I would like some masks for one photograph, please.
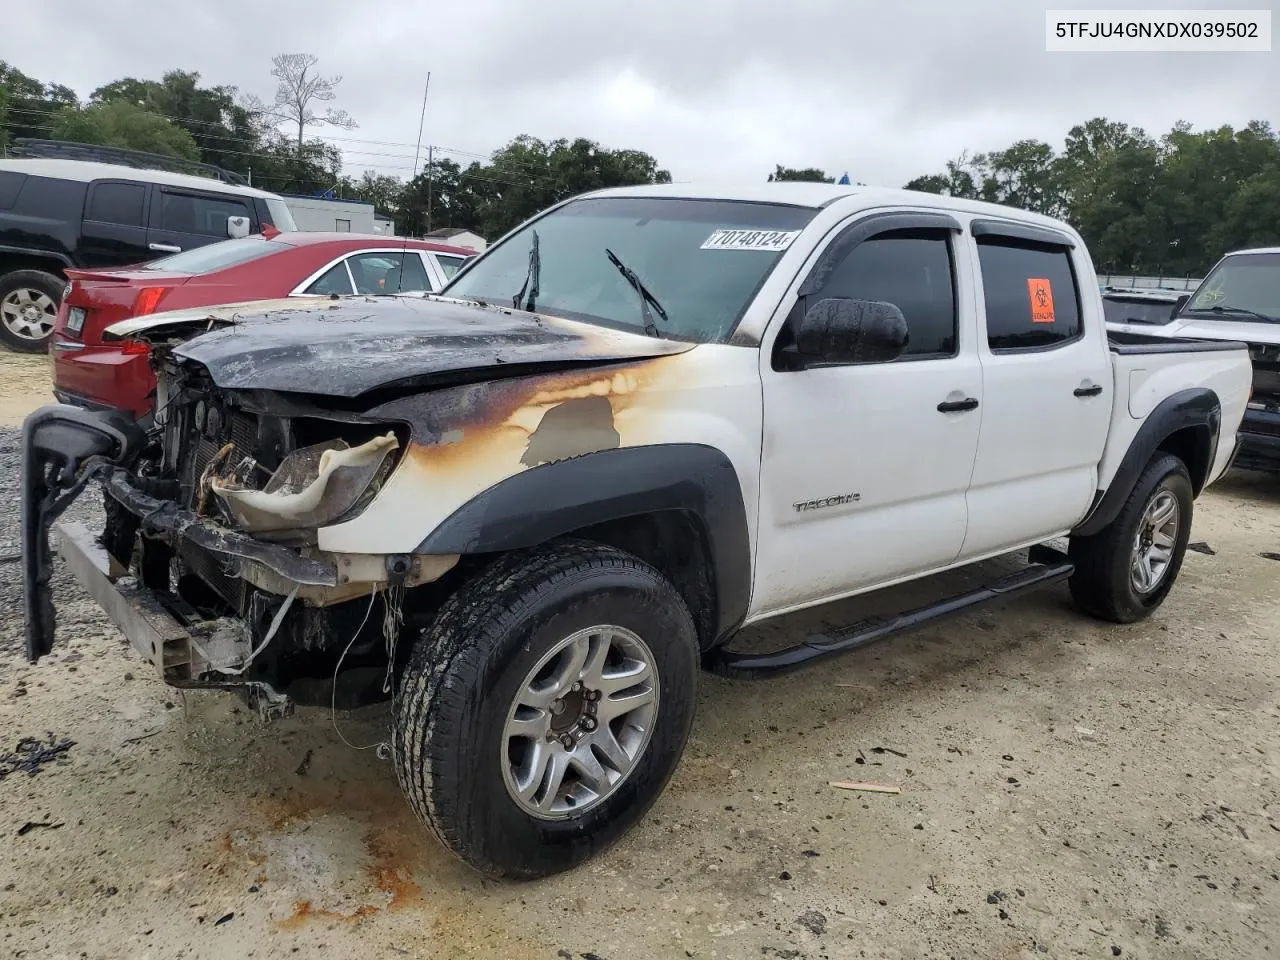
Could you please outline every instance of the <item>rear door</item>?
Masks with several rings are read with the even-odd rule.
[[[155,184],[149,214],[148,246],[151,257],[181,251],[228,239],[227,219],[232,216],[244,216],[253,221],[252,199],[227,193],[204,192]]]
[[[984,396],[977,456],[968,497],[968,529],[960,559],[977,558],[1063,533],[1085,516],[1097,487],[1097,470],[1107,439],[1113,396],[1112,360],[1106,340],[1099,296],[1093,292],[1093,270],[1082,249],[1067,235],[1024,224],[974,220],[968,245],[976,264],[985,327],[979,338]]]
[[[88,188],[85,200],[80,243],[81,263],[87,266],[106,266],[132,264],[154,258],[154,254],[148,250],[147,221],[150,185],[142,182],[115,179],[93,181]]]

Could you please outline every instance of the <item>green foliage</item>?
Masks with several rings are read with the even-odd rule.
[[[142,150],[162,155],[193,160],[199,159],[200,151],[195,141],[189,133],[161,116],[124,101],[91,104],[83,108],[65,106],[55,114],[50,126],[50,137],[56,139]]]
[[[1142,273],[1173,276],[1202,275],[1225,251],[1280,242],[1280,139],[1267,123],[1255,122],[1237,131],[1228,126],[1196,133],[1183,123],[1155,141],[1142,130],[1098,117],[1069,130],[1061,153],[1038,141],[1019,141],[1001,152],[962,156],[947,163],[945,172],[916,178],[905,185],[909,189],[1007,204],[1068,219],[1088,242],[1099,272]]]
[[[816,168],[788,168],[781,165],[776,165],[775,172],[770,174],[767,178],[768,182],[785,181],[815,182],[832,184],[836,183],[834,177],[828,177],[824,170]]]
[[[317,109],[333,99],[340,78],[316,75],[310,55],[283,55],[273,60],[271,72],[281,86],[271,107],[228,86],[201,87],[199,73],[173,69],[157,80],[123,77],[93,91],[84,107],[70,88],[31,77],[0,60],[0,149],[21,137],[52,138],[121,146],[198,160],[250,176],[254,185],[279,192],[308,194],[335,188],[339,196],[371,201],[379,213],[396,219],[398,232],[417,236],[437,227],[460,227],[494,239],[549,205],[579,193],[611,186],[671,182],[652,155],[636,149],[610,149],[585,138],[548,140],[519,135],[485,160],[459,162],[440,150],[408,181],[370,171],[358,178],[344,177],[342,151],[329,141],[304,135],[314,125],[349,127],[354,122],[341,111]],[[1096,117],[1069,130],[1061,150],[1038,140],[1020,140],[999,151],[961,154],[939,172],[912,179],[909,189],[1013,205],[1065,218],[1076,226],[1089,244],[1099,271],[1201,276],[1223,252],[1244,247],[1280,244],[1280,136],[1265,122],[1198,132],[1181,123],[1158,139],[1125,124]],[[823,169],[776,166],[768,181],[835,182]]]
[[[63,85],[42,83],[0,60],[0,111],[0,146],[6,146],[18,137],[48,137],[53,118],[64,107],[78,105],[78,99],[73,91]]]
[[[659,168],[652,155],[632,149],[613,150],[586,139],[543,141],[527,135],[518,137],[492,155],[487,163],[472,161],[465,168],[450,158],[434,159],[406,184],[368,172],[358,182],[344,181],[343,195],[372,201],[378,211],[395,217],[398,231],[417,236],[441,227],[461,227],[494,239],[537,212],[565,198],[596,189],[637,184],[670,182],[670,172]]]
[[[315,74],[315,58],[305,54],[283,54],[272,59],[271,75],[279,82],[273,105],[228,86],[201,87],[199,73],[172,69],[158,81],[125,76],[93,91],[83,109],[71,89],[38,81],[0,62],[0,148],[18,137],[51,138],[125,147],[202,161],[249,176],[255,186],[284,193],[311,194],[335,188],[338,196],[371,201],[378,213],[395,218],[398,232],[417,236],[439,227],[461,227],[492,237],[502,234],[547,206],[578,193],[612,186],[670,182],[670,175],[645,151],[608,148],[583,138],[545,142],[529,136],[518,137],[483,162],[471,161],[464,167],[449,157],[435,157],[411,181],[367,171],[358,179],[343,176],[341,149],[322,139],[305,137],[307,129],[320,124],[348,129],[356,124],[343,111],[316,108],[334,99],[340,78]]]

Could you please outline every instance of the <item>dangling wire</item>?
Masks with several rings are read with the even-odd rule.
[[[386,587],[383,632],[387,656],[387,668],[382,689],[384,694],[393,692],[394,668],[396,645],[403,623],[403,601],[406,589],[402,582]]]
[[[368,621],[375,601],[378,595],[376,587],[371,590],[370,600],[363,619],[343,651],[335,667],[331,691],[331,721],[334,729],[341,741],[351,749],[358,750],[378,749],[378,753],[381,759],[384,751],[389,749],[389,745],[384,740],[363,746],[358,746],[350,742],[343,734],[338,725],[336,717],[336,691],[338,676],[343,662],[346,656]]]

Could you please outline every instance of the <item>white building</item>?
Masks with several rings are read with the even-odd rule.
[[[346,232],[395,236],[395,222],[376,214],[372,203],[347,199],[330,199],[319,197],[284,194],[283,198],[291,213],[299,231],[310,232]]]
[[[487,243],[484,238],[472,232],[458,228],[442,228],[429,232],[424,239],[431,240],[446,244],[474,250],[478,253],[484,251],[487,247]]]

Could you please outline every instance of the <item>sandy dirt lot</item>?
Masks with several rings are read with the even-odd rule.
[[[50,358],[45,354],[33,354],[19,353],[0,347],[0,428],[19,427],[28,412],[43,404],[55,401],[50,386]]]
[[[1040,958],[1045,957],[1248,958],[1274,955],[1280,942],[1280,628],[1280,564],[1259,555],[1280,549],[1280,481],[1241,473],[1217,485],[1198,505],[1193,537],[1215,553],[1190,553],[1173,596],[1150,622],[1122,628],[1093,622],[1073,611],[1061,586],[924,630],[787,678],[753,683],[704,678],[693,740],[670,787],[640,827],[610,852],[573,873],[533,884],[484,883],[430,840],[400,796],[389,763],[340,743],[333,722],[358,746],[382,740],[388,713],[380,707],[335,716],[313,708],[266,727],[225,694],[182,694],[163,686],[65,575],[56,583],[61,638],[55,654],[32,668],[22,659],[16,518],[11,507],[0,517],[0,755],[29,735],[73,740],[61,761],[0,780],[0,957],[27,958],[582,958]],[[791,617],[756,633],[766,642],[857,618],[860,606],[853,601]],[[827,787],[832,778],[899,784],[901,795],[854,794]],[[16,490],[16,432],[0,433],[0,475]]]

